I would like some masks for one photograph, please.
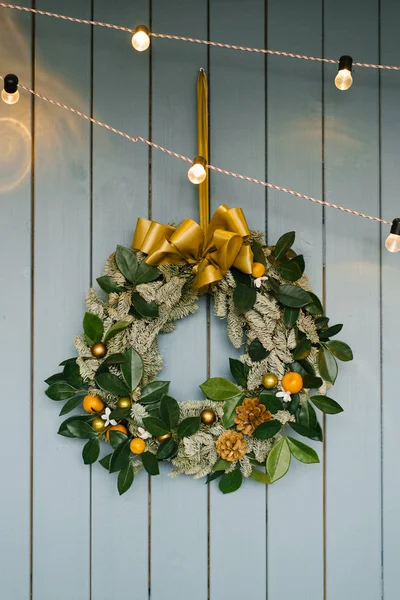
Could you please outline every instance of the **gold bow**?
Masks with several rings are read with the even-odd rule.
[[[253,254],[249,245],[244,243],[249,240],[250,232],[241,207],[230,209],[222,203],[215,212],[208,226],[206,235],[198,224],[191,219],[185,219],[177,228],[141,218],[138,219],[133,241],[132,248],[139,250],[148,255],[145,261],[151,265],[175,264],[185,261],[193,266],[195,277],[193,284],[194,289],[199,292],[205,292],[209,285],[221,280],[228,270],[232,266],[247,274],[252,273]]]

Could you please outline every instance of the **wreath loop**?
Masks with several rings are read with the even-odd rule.
[[[342,330],[342,325],[330,326],[319,299],[311,290],[306,276],[304,258],[293,251],[295,232],[284,234],[273,247],[264,246],[261,233],[248,230],[241,209],[229,209],[223,204],[215,213],[205,238],[188,219],[176,229],[146,220],[139,220],[132,249],[120,246],[107,260],[103,276],[96,280],[106,296],[102,300],[94,289],[89,290],[86,300],[88,311],[83,318],[83,334],[74,339],[78,356],[62,362],[63,370],[47,379],[47,396],[53,400],[66,401],[60,413],[65,415],[82,406],[86,414],[73,414],[62,423],[58,433],[66,437],[86,439],[82,454],[86,465],[99,460],[102,440],[110,444],[112,450],[100,459],[100,464],[112,473],[118,473],[118,488],[120,495],[129,489],[137,473],[144,468],[152,476],[159,475],[159,461],[170,461],[174,468],[171,475],[185,474],[210,481],[218,478],[222,493],[236,491],[247,476],[263,484],[271,484],[287,473],[292,456],[303,463],[320,462],[316,450],[286,433],[286,425],[299,435],[322,442],[323,434],[314,407],[327,414],[340,413],[343,407],[325,394],[337,378],[337,360],[352,360],[352,351],[346,343],[330,339]],[[168,394],[169,382],[156,379],[164,364],[158,346],[158,334],[173,332],[177,320],[196,312],[198,293],[206,290],[213,296],[215,316],[226,319],[228,336],[233,346],[245,350],[239,359],[229,358],[233,381],[215,376],[199,385],[206,398],[198,401],[178,402]],[[194,237],[183,239],[190,228]]]

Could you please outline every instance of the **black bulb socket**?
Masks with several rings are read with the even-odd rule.
[[[393,219],[393,220],[391,228],[390,233],[393,234],[400,236],[400,218]]]
[[[19,81],[17,76],[13,74],[9,74],[4,77],[4,90],[9,94],[14,94],[18,89],[18,81]]]
[[[344,55],[340,57],[338,71],[343,70],[347,70],[351,72],[352,72],[352,67],[353,61],[352,57],[347,55]]]

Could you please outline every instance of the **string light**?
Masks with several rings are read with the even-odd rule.
[[[4,86],[1,95],[2,100],[7,104],[12,105],[17,103],[19,99],[20,95],[18,89],[18,77],[13,74],[9,74],[4,77]]]
[[[142,52],[148,49],[150,45],[150,33],[148,27],[141,25],[136,28],[131,40],[133,48],[138,51]]]
[[[344,91],[349,89],[353,83],[352,70],[353,61],[351,56],[346,55],[342,55],[339,60],[338,72],[335,78],[335,84],[338,89]]]
[[[204,182],[207,176],[206,167],[207,164],[205,158],[201,156],[196,156],[192,163],[192,165],[188,171],[188,177],[190,181],[194,184],[198,185]]]
[[[386,249],[391,253],[395,253],[400,251],[400,218],[395,218],[392,223],[392,226],[388,237],[385,242]]]

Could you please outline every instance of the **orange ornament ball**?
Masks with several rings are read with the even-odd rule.
[[[145,450],[146,446],[146,444],[144,440],[140,438],[134,438],[130,443],[130,449],[132,453],[138,455],[142,454]]]
[[[258,278],[264,276],[266,270],[265,266],[262,263],[256,262],[253,263],[252,271],[252,275],[254,278]]]
[[[126,436],[128,433],[127,428],[124,426],[120,424],[116,424],[118,425],[112,426],[106,431],[106,437],[107,441],[110,441],[110,431],[114,430],[115,431],[119,431],[125,434]]]
[[[294,394],[298,393],[303,387],[303,378],[299,373],[295,372],[287,372],[282,379],[281,383],[284,390],[289,393]]]
[[[97,396],[90,395],[86,395],[84,398],[83,403],[83,407],[86,412],[91,413],[96,413],[100,412],[104,409],[105,405],[103,401]]]

